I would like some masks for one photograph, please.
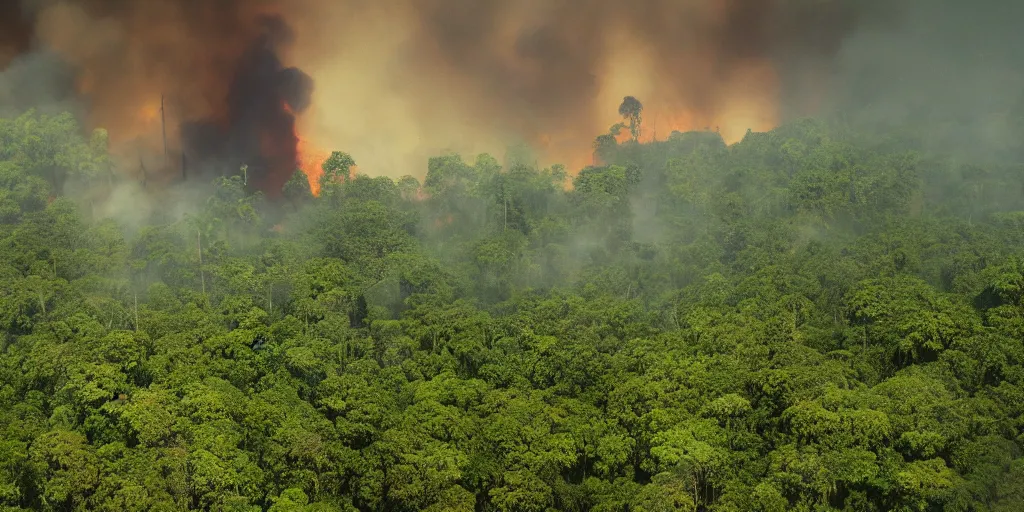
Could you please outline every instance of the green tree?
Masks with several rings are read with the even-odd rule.
[[[291,177],[285,184],[282,191],[283,195],[291,202],[294,208],[298,209],[303,205],[309,202],[313,196],[308,177],[302,170],[296,170]]]

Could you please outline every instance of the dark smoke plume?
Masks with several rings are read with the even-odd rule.
[[[313,86],[311,78],[297,68],[284,66],[277,54],[279,47],[289,42],[293,36],[281,17],[267,16],[259,20],[263,30],[240,58],[228,91],[227,102],[227,123],[222,125],[212,121],[189,122],[182,125],[182,144],[187,162],[197,162],[199,168],[219,168],[233,173],[243,165],[247,166],[246,178],[253,180],[254,185],[271,194],[276,194],[296,169],[298,158],[294,116],[309,107]]]

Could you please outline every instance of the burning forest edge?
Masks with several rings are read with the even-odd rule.
[[[297,162],[322,159],[321,150],[343,148],[357,156],[370,172],[394,176],[445,148],[461,153],[494,152],[515,144],[530,146],[545,163],[563,162],[574,170],[590,164],[590,140],[616,120],[610,105],[628,93],[646,99],[649,136],[718,126],[727,142],[738,142],[749,127],[760,132],[779,124],[781,94],[794,95],[803,87],[779,75],[789,60],[772,53],[788,44],[818,37],[800,23],[804,8],[788,3],[769,8],[749,0],[702,0],[679,6],[648,0],[651,16],[602,0],[592,9],[596,18],[585,22],[564,9],[539,9],[528,0],[518,3],[482,2],[478,10],[462,12],[453,1],[402,2],[385,11],[343,2],[333,9],[315,0],[207,3],[196,0],[162,0],[146,3],[70,0],[59,2],[22,2],[1,24],[11,41],[0,40],[11,68],[24,67],[39,80],[47,69],[55,88],[45,94],[52,104],[72,103],[86,127],[108,129],[111,150],[127,173],[146,166],[151,179],[173,180],[180,176],[218,174],[247,164],[252,183],[274,195],[291,175]],[[850,8],[845,0],[815,6],[818,23],[836,27],[835,38],[849,29],[836,21]],[[9,92],[0,86],[0,104],[46,104],[31,87],[15,84]],[[834,42],[799,46],[801,57],[827,59],[834,50]],[[681,27],[663,26],[660,20],[692,19]],[[506,24],[509,29],[482,33],[479,27]],[[683,76],[665,75],[669,69],[687,69]],[[608,30],[589,30],[586,22]]]

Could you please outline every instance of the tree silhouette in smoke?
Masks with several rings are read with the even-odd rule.
[[[621,116],[629,121],[629,128],[631,137],[634,142],[638,141],[641,131],[642,116],[643,106],[639,100],[632,96],[626,96],[620,105],[618,111]]]

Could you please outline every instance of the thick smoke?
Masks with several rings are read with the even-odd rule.
[[[22,1],[20,11],[2,19],[13,28],[3,46],[15,50],[0,86],[0,99],[6,104],[27,107],[77,104],[88,125],[108,128],[123,171],[157,183],[178,179],[183,174],[235,173],[245,163],[249,182],[274,194],[296,168],[295,114],[307,109],[313,81],[301,71],[284,66],[277,55],[295,36],[271,3],[254,1],[156,0],[84,0],[80,1]],[[33,46],[37,53],[24,53]]]
[[[68,76],[37,56],[56,54],[75,71],[75,95],[92,125],[106,126],[128,162],[163,158],[159,100],[163,94],[171,149],[185,151],[189,173],[208,165],[223,173],[247,162],[251,179],[272,193],[294,168],[296,133],[312,148],[348,150],[367,173],[393,175],[422,174],[425,158],[444,150],[500,152],[507,145],[527,143],[546,161],[561,161],[575,167],[589,163],[591,141],[618,120],[617,106],[625,95],[637,96],[645,104],[643,138],[665,138],[674,129],[718,128],[728,141],[738,140],[748,129],[767,130],[785,118],[835,108],[853,109],[864,116],[891,117],[907,101],[946,98],[933,109],[954,103],[959,111],[971,111],[986,94],[989,108],[999,107],[1015,94],[1005,66],[1013,61],[1007,48],[1023,47],[1013,30],[991,30],[989,26],[1019,27],[1019,2],[991,0],[956,10],[953,0],[633,0],[382,0],[216,0],[40,0],[23,2],[19,12],[3,12],[0,46],[16,58],[0,80],[0,102],[29,105],[45,90],[57,97]],[[8,83],[32,83],[10,75],[42,77],[53,84],[32,95]],[[969,53],[988,40],[983,59]],[[175,160],[165,172],[178,176],[180,163]],[[956,69],[969,69],[973,79],[955,74]]]
[[[840,49],[843,38],[885,14],[870,1],[697,0],[575,1],[525,0],[411,0],[398,2],[343,2],[317,9],[315,18],[298,8],[292,17],[304,30],[291,58],[316,79],[318,85],[311,112],[299,122],[319,145],[348,144],[365,168],[392,175],[400,174],[409,154],[417,161],[445,146],[462,151],[491,149],[507,143],[528,143],[545,156],[576,166],[590,163],[590,142],[616,122],[617,105],[628,94],[645,102],[645,138],[665,138],[673,129],[717,128],[733,142],[750,129],[769,129],[784,115],[780,99],[792,98],[809,110],[814,106],[806,93],[818,79],[808,69],[825,69]]]
[[[29,50],[32,30],[32,26],[29,19],[23,18],[21,9],[17,2],[0,2],[0,20],[3,20],[2,30],[0,30],[0,68],[6,67],[16,56]]]
[[[820,62],[829,60],[838,49],[839,43],[867,10],[862,2],[856,12],[851,2],[791,2],[764,0],[722,0],[700,1],[661,0],[558,2],[543,0],[458,2],[450,0],[429,0],[412,3],[421,23],[416,28],[412,62],[421,64],[415,72],[428,76],[438,76],[431,70],[442,69],[445,77],[453,72],[485,95],[480,103],[498,108],[497,116],[531,125],[518,127],[543,132],[552,124],[567,126],[615,112],[615,104],[596,106],[594,102],[618,82],[626,82],[642,99],[671,104],[703,121],[719,120],[730,102],[747,93],[749,100],[761,100],[773,107],[778,78],[774,71],[778,64],[797,59]]]
[[[295,131],[295,114],[305,111],[309,104],[313,85],[309,76],[297,69],[284,66],[277,55],[278,49],[293,38],[292,34],[281,18],[274,16],[260,17],[262,30],[252,44],[240,57],[228,89],[226,114],[228,123],[222,125],[209,121],[182,124],[183,171],[187,173],[188,161],[198,162],[201,169],[214,163],[222,170],[234,170],[246,165],[245,177],[253,180],[254,185],[273,194],[280,190],[297,166],[298,157],[297,150],[298,141]]]
[[[393,156],[418,153],[415,163],[449,143],[457,150],[488,149],[506,142],[527,142],[573,167],[588,163],[590,142],[618,119],[616,106],[629,94],[644,102],[644,138],[666,138],[673,129],[719,129],[728,142],[739,140],[749,129],[766,130],[788,118],[843,110],[862,120],[875,119],[927,127],[933,120],[904,116],[909,104],[933,117],[947,116],[952,130],[962,135],[953,145],[978,148],[978,141],[1015,136],[990,118],[1020,98],[1024,40],[1024,3],[1014,0],[988,0],[971,4],[958,0],[592,0],[411,0],[375,3],[343,2],[317,10],[314,19],[297,9],[294,19],[310,37],[299,40],[292,61],[311,74],[318,84],[311,110],[299,123],[320,144],[351,148],[364,168],[396,176],[407,164]],[[936,144],[949,148],[948,138]]]
[[[951,0],[903,0],[893,3],[884,24],[864,27],[847,37],[832,63],[831,78],[827,88],[832,105],[848,113],[851,119],[886,128],[908,128],[924,139],[930,150],[950,151],[973,159],[993,157],[999,159],[1024,157],[1019,151],[1024,145],[1024,65],[1024,3],[1017,0],[986,0],[975,2]]]

